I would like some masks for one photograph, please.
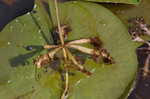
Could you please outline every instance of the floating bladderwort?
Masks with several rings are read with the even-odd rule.
[[[50,51],[47,53],[38,57],[34,62],[35,65],[39,68],[43,67],[51,63],[54,63],[52,62],[56,60],[55,59],[63,60],[64,62],[64,66],[66,73],[66,79],[65,77],[66,83],[65,90],[61,98],[62,99],[66,99],[66,98],[68,95],[68,91],[69,87],[68,82],[69,84],[68,77],[68,69],[74,69],[82,72],[89,76],[92,74],[90,71],[86,70],[86,69],[83,65],[85,64],[80,64],[79,62],[83,60],[79,59],[75,59],[78,57],[71,53],[70,48],[77,50],[83,53],[91,55],[91,59],[92,57],[94,61],[99,62],[101,57],[103,59],[104,63],[109,64],[113,64],[115,63],[114,59],[110,56],[109,52],[104,48],[102,47],[102,43],[98,37],[90,37],[92,38],[82,39],[76,40],[65,43],[67,42],[65,42],[63,46],[62,44],[56,45],[44,45],[45,50],[46,49],[49,49]],[[87,43],[91,44],[94,48],[93,49],[84,47],[79,44],[85,44]],[[64,50],[63,57],[57,57],[57,55],[56,55],[58,51],[61,51],[61,54]],[[65,33],[64,30],[61,30],[64,36]],[[59,28],[62,29],[62,27]],[[58,32],[59,34],[61,33],[59,32]],[[52,50],[50,50],[51,48]],[[58,56],[60,56],[59,54]]]
[[[79,60],[76,59],[77,56],[72,54],[70,50],[70,49],[74,49],[79,51],[83,53],[91,55],[92,58],[97,62],[101,61],[100,60],[101,57],[105,63],[110,64],[114,64],[115,62],[113,58],[112,58],[107,50],[108,49],[103,48],[102,43],[102,41],[98,38],[100,37],[96,37],[84,38],[82,39],[65,42],[65,39],[67,39],[67,35],[69,34],[70,30],[68,26],[66,25],[61,25],[59,15],[58,5],[58,1],[57,0],[53,0],[55,1],[55,9],[57,21],[57,26],[54,31],[52,31],[54,35],[58,35],[59,39],[58,39],[60,44],[54,45],[44,45],[45,50],[46,49],[49,49],[48,53],[45,54],[38,57],[34,62],[35,65],[39,68],[40,68],[47,65],[51,63],[56,59],[63,60],[64,62],[65,80],[65,84],[64,91],[61,97],[61,99],[65,99],[68,97],[69,89],[69,77],[68,72],[70,68],[73,69],[75,69],[84,73],[89,76],[92,74],[90,71],[86,70],[86,68],[82,65],[84,64],[79,64],[81,63],[77,62],[82,60],[77,59]],[[93,49],[81,46],[81,44],[85,44],[88,43],[92,45],[93,47]],[[60,56],[62,55],[55,55],[59,52],[57,51],[61,51],[63,57],[57,57]]]

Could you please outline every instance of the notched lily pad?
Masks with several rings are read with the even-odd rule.
[[[82,98],[91,99],[118,99],[124,92],[133,79],[134,79],[137,67],[137,62],[135,52],[135,46],[130,39],[130,36],[127,29],[117,17],[105,8],[97,4],[86,2],[73,1],[59,4],[61,24],[69,24],[71,31],[68,35],[66,41],[71,41],[81,39],[83,38],[98,37],[101,39],[104,44],[103,46],[107,49],[116,62],[115,64],[108,65],[101,62],[97,63],[91,59],[84,56],[81,57],[85,57],[84,66],[90,70],[93,74],[88,77],[81,73],[77,71],[70,71],[70,78],[69,76],[71,90],[70,88],[69,99],[84,99]],[[48,38],[49,44],[53,44],[50,34],[49,28],[56,27],[56,19],[55,10],[53,2],[50,2],[50,11],[52,16],[53,24],[47,25],[45,20],[40,16],[43,16],[39,9],[41,6],[35,9],[37,13],[33,14],[32,15],[28,14],[19,18],[17,22],[15,20],[7,26],[0,35],[0,40],[3,39],[7,42],[11,42],[12,44],[1,47],[0,51],[1,55],[0,57],[2,61],[0,68],[0,82],[4,82],[0,86],[0,97],[6,99],[20,97],[23,99],[27,98],[30,99],[59,99],[62,92],[62,83],[63,79],[59,73],[49,68],[48,71],[44,71],[43,69],[35,71],[35,67],[32,61],[38,54],[46,53],[44,51],[38,52],[32,57],[28,59],[29,64],[24,66],[20,65],[16,67],[11,66],[8,60],[18,55],[27,53],[27,51],[22,47],[15,45],[42,45],[46,44],[44,37]],[[35,24],[35,20],[32,20],[34,16],[37,20],[37,21],[41,28]],[[39,80],[35,80],[35,73],[39,74]],[[84,45],[87,47],[92,47],[88,45]],[[77,52],[73,52],[76,54]],[[26,24],[22,25],[19,24]],[[7,78],[8,79],[2,79]]]

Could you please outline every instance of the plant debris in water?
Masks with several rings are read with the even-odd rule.
[[[71,29],[69,25],[60,23],[59,13],[58,8],[58,1],[56,0],[54,0],[55,11],[56,15],[57,26],[53,28],[52,33],[54,43],[53,45],[49,44],[44,45],[42,48],[44,48],[48,52],[39,56],[34,60],[34,64],[35,64],[37,68],[47,68],[47,66],[52,65],[53,62],[54,64],[55,59],[57,59],[61,61],[62,64],[63,62],[63,67],[59,66],[57,67],[63,69],[64,77],[64,85],[62,94],[60,98],[62,99],[66,99],[68,97],[69,93],[69,70],[71,69],[79,71],[88,76],[92,75],[92,72],[91,72],[84,67],[85,59],[86,61],[85,57],[80,57],[76,54],[78,53],[82,53],[82,54],[90,56],[96,63],[98,63],[102,60],[105,64],[114,64],[115,62],[115,61],[106,48],[104,48],[103,43],[99,37],[98,36],[86,38],[78,39],[70,41],[66,41],[67,39],[68,34],[71,32]],[[87,44],[91,46],[92,47],[86,47],[82,45]],[[77,53],[72,53],[73,50],[77,51],[75,52]],[[29,47],[28,50],[32,50],[33,49]],[[59,65],[61,65],[60,63]]]
[[[74,69],[79,71],[89,76],[92,74],[92,73],[85,68],[81,62],[79,62],[80,59],[78,58],[77,60],[76,56],[75,56],[71,53],[70,49],[74,49],[86,54],[91,55],[91,57],[92,57],[94,61],[99,62],[100,60],[100,58],[102,58],[104,63],[109,64],[113,64],[115,63],[114,59],[110,56],[109,52],[104,48],[103,49],[102,42],[98,37],[90,37],[92,38],[87,38],[83,39],[75,40],[69,42],[65,42],[64,45],[59,44],[57,45],[44,45],[43,47],[48,50],[48,53],[47,53],[43,55],[38,56],[36,60],[35,59],[34,64],[38,67],[36,68],[41,68],[54,61],[54,60],[57,56],[57,54],[59,51],[63,51],[63,47],[65,49],[66,53],[66,57],[67,63],[64,58],[60,57],[60,59],[64,60],[65,62],[66,67],[64,68],[69,69]],[[94,48],[93,49],[81,46],[81,44],[87,44],[87,43],[91,44]],[[64,26],[65,25],[61,26],[61,28],[64,32],[63,28],[64,30]],[[62,37],[65,38],[65,36]],[[70,63],[68,62],[69,60],[70,62]]]
[[[103,48],[101,43],[102,43],[98,37],[93,37],[91,38],[83,39],[71,41],[70,42],[66,42],[64,46],[60,45],[44,45],[44,48],[49,50],[51,51],[47,51],[49,52],[43,55],[39,56],[38,56],[34,63],[39,68],[43,67],[44,66],[52,61],[53,61],[56,56],[56,53],[62,49],[63,48],[65,48],[67,53],[68,53],[67,58],[68,56],[69,60],[71,60],[73,64],[78,66],[79,67],[81,68],[79,69],[83,69],[83,68],[79,62],[77,62],[77,60],[73,55],[69,49],[72,48],[70,49],[75,49],[83,53],[91,55],[91,58],[92,56],[93,60],[100,61],[100,58],[102,58],[104,62],[104,63],[108,64],[112,64],[115,63],[113,58],[110,55],[108,51],[104,48]],[[89,44],[93,45],[94,49],[84,47],[79,44],[85,44],[87,43],[91,43]]]
[[[150,36],[150,29],[149,31],[150,25],[146,24],[144,18],[142,17],[136,17],[134,18],[129,19],[129,23],[133,24],[131,25],[133,26],[129,27],[129,32],[131,36],[133,41],[137,42],[141,42],[147,44],[147,45],[146,47],[138,48],[137,49],[137,50],[143,52],[141,53],[147,54],[147,57],[144,63],[144,66],[142,70],[143,72],[143,76],[144,78],[148,77],[148,76],[150,73],[150,43],[147,41],[141,38],[141,36],[146,36],[144,35],[149,36]]]
[[[103,49],[102,42],[98,37],[91,37],[91,38],[76,40],[72,40],[74,41],[67,42],[62,46],[61,44],[55,45],[44,45],[43,47],[46,49],[48,49],[48,53],[47,53],[43,55],[38,56],[36,60],[35,59],[34,64],[38,67],[36,68],[40,68],[44,66],[45,66],[53,61],[54,61],[54,59],[58,56],[56,55],[58,51],[59,51],[63,48],[65,48],[67,55],[67,60],[71,61],[69,65],[66,67],[68,68],[77,70],[81,72],[82,72],[87,75],[91,75],[92,73],[87,70],[82,66],[83,64],[83,63],[82,59],[77,56],[74,56],[69,49],[74,49],[79,51],[83,53],[91,55],[92,59],[97,62],[99,62],[101,57],[103,59],[104,63],[108,64],[112,64],[115,63],[113,58],[110,55],[108,51],[104,48]],[[79,44],[85,44],[88,43],[92,45],[93,45],[94,49],[84,47]],[[64,29],[62,25],[61,29]],[[64,60],[61,56],[60,58],[62,58]]]
[[[77,55],[74,54],[70,51],[73,49],[78,51],[81,53],[83,53],[91,56],[95,62],[99,62],[101,58],[102,59],[104,63],[109,64],[113,64],[115,63],[114,59],[110,56],[109,52],[103,46],[103,44],[99,37],[94,37],[84,38],[82,39],[65,42],[65,41],[67,38],[68,33],[71,31],[70,27],[66,24],[61,24],[59,18],[58,7],[57,0],[55,0],[55,5],[57,24],[58,26],[53,29],[53,35],[55,35],[57,43],[54,45],[50,45],[50,44],[42,46],[44,47],[42,48],[47,49],[48,52],[45,54],[39,56],[35,59],[34,64],[38,67],[36,68],[41,68],[46,66],[46,65],[51,63],[52,62],[53,62],[56,57],[63,61],[64,65],[63,64],[65,71],[65,84],[64,91],[61,96],[61,99],[65,99],[68,97],[69,85],[68,70],[70,69],[74,69],[79,71],[87,75],[88,76],[90,76],[92,73],[83,66],[84,64],[84,62],[78,58],[77,59]],[[89,44],[93,46],[93,48],[90,48],[82,46],[82,44]],[[60,54],[62,55],[57,55]]]
[[[148,35],[146,36],[150,36],[150,32],[149,28],[150,26],[147,24],[145,22],[143,17],[134,17],[136,18],[131,18],[129,21],[129,23],[133,24],[131,25],[133,26],[129,27],[129,32],[132,37],[133,41],[138,42],[140,42],[148,44],[150,47],[150,43],[149,42],[144,40],[144,39],[141,38],[141,36]]]

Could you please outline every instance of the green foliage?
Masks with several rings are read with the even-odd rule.
[[[63,3],[59,5],[60,13],[61,23],[65,24],[69,24],[72,30],[69,34],[67,40],[74,40],[93,36],[97,36],[101,38],[104,44],[104,47],[107,48],[111,55],[115,58],[116,63],[112,65],[106,65],[103,63],[95,63],[92,59],[87,59],[85,65],[83,65],[93,72],[93,76],[87,77],[83,74],[74,70],[75,75],[70,77],[70,85],[71,89],[69,98],[72,99],[118,99],[126,90],[126,89],[133,80],[135,76],[137,67],[137,62],[135,52],[135,46],[132,42],[128,33],[127,29],[118,18],[107,9],[97,4],[85,2],[74,1],[70,2]],[[38,12],[32,15],[32,18],[30,14],[27,14],[17,19],[9,24],[3,31],[0,35],[0,58],[1,62],[0,69],[0,98],[5,99],[59,99],[62,91],[61,87],[62,83],[59,73],[51,69],[46,72],[42,70],[37,70],[37,73],[35,71],[35,67],[32,61],[40,52],[34,53],[29,55],[34,57],[31,58],[27,57],[28,64],[22,66],[21,64],[19,65],[12,66],[11,62],[16,56],[31,52],[25,50],[22,46],[29,45],[42,45],[46,44],[46,43],[41,34],[41,30],[45,34],[48,39],[49,43],[53,43],[49,30],[50,27],[56,26],[56,19],[54,6],[53,2],[50,2],[50,10],[52,17],[53,22],[47,25],[47,19],[45,22],[43,15],[49,17],[38,10],[43,6],[39,6],[35,10]],[[41,27],[41,29],[35,24],[35,20],[32,19],[36,18],[38,23]],[[35,81],[35,74],[39,74],[39,79]],[[22,61],[24,57],[19,57],[19,60],[15,63],[19,63],[20,59]],[[43,51],[40,53],[45,53]]]

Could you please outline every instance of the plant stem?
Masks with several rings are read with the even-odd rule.
[[[61,41],[61,45],[64,46],[64,40],[62,31],[60,23],[59,13],[58,8],[58,1],[56,0],[54,0],[55,2],[56,15],[58,28],[60,41]],[[67,56],[65,48],[61,48],[63,49],[64,57],[66,60]]]
[[[76,66],[82,70],[85,68],[81,65],[79,64],[78,63],[74,57],[68,49],[67,50],[68,56]]]
[[[63,35],[60,23],[59,15],[58,6],[58,1],[56,0],[54,0],[55,2],[56,15],[58,28],[59,33],[59,37],[62,45],[64,45],[64,42]]]
[[[66,70],[65,77],[65,89],[61,97],[61,99],[66,99],[68,95],[69,83],[69,79],[68,70]]]
[[[59,15],[58,6],[58,1],[56,0],[54,0],[55,2],[56,15],[58,28],[60,41],[61,41],[62,48],[64,56],[65,62],[67,61],[67,56],[66,49],[64,47],[64,42],[63,33],[61,28]],[[65,78],[65,89],[61,97],[61,99],[66,99],[67,98],[68,90],[69,85],[68,87],[69,81],[68,69],[67,71],[66,69]]]

